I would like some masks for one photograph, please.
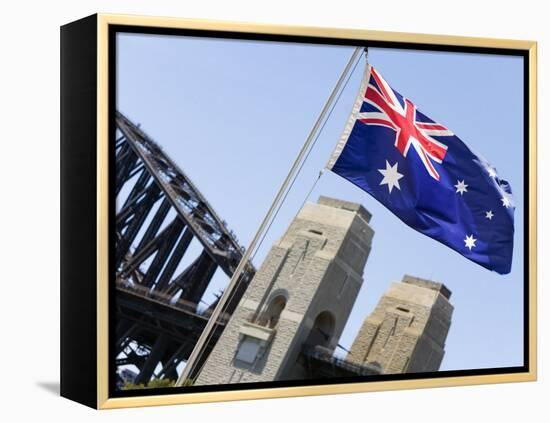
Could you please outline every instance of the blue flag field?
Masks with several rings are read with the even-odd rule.
[[[366,191],[412,228],[440,242],[481,266],[505,275],[511,271],[514,229],[514,203],[510,186],[484,158],[474,152],[446,127],[430,119],[416,108],[412,102],[395,91],[372,66],[368,64],[352,111],[341,138],[327,164],[327,168]]]

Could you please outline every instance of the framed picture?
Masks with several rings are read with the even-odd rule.
[[[108,408],[536,380],[536,42],[327,28],[289,27],[134,16],[94,15],[61,27],[61,395],[91,407]]]

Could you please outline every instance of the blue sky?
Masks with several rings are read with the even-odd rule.
[[[250,242],[353,49],[347,47],[125,34],[117,38],[117,107],[156,140],[190,177],[245,246]],[[451,301],[455,309],[441,370],[450,370],[523,365],[523,122],[522,59],[518,57],[371,48],[368,59],[395,89],[412,100],[422,112],[449,128],[473,149],[483,155],[512,186],[516,205],[515,251],[511,273],[503,276],[484,269],[431,239],[412,230],[370,196],[331,172],[325,172],[309,199],[315,202],[320,194],[362,203],[373,215],[371,225],[375,231],[372,251],[364,271],[364,283],[340,342],[348,349],[364,319],[372,310],[390,282],[400,280],[405,273],[442,282],[452,291]],[[274,240],[281,236],[302,203],[318,173],[324,166],[344,126],[358,88],[364,65],[364,57],[353,74],[292,190],[254,259],[258,267]],[[204,298],[206,302],[212,301],[214,293],[228,281],[219,270],[214,277],[214,285]]]

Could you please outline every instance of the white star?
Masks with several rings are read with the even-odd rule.
[[[502,192],[503,197],[501,199],[502,202],[504,207],[508,208],[513,206],[512,196],[509,194],[505,192]]]
[[[493,168],[489,166],[488,165],[487,169],[489,176],[493,178],[497,176],[496,170]]]
[[[379,172],[384,176],[379,185],[387,185],[390,193],[391,193],[393,188],[395,187],[400,190],[399,180],[404,176],[402,174],[398,173],[397,162],[392,167],[387,160],[386,163],[386,169],[378,169]]]
[[[493,210],[488,210],[490,211],[485,212],[486,216],[487,219],[492,220],[492,219],[494,215],[492,211]]]
[[[472,248],[476,246],[475,243],[478,240],[473,237],[473,233],[472,235],[468,236],[464,239],[465,245],[471,251]]]
[[[468,190],[466,189],[468,186],[463,179],[462,181],[457,180],[457,184],[455,185],[456,191],[456,193],[460,193],[462,196],[464,192],[468,192]]]

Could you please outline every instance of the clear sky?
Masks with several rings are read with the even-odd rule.
[[[117,36],[117,69],[118,109],[143,128],[190,177],[245,246],[249,244],[353,49],[348,47],[126,34]],[[329,171],[325,172],[309,199],[315,202],[320,194],[361,203],[373,214],[371,225],[375,231],[372,250],[364,272],[364,283],[340,342],[348,349],[362,323],[391,282],[400,280],[405,273],[442,282],[452,291],[451,302],[455,308],[441,370],[450,370],[518,366],[523,364],[523,114],[523,61],[519,57],[370,48],[368,59],[396,90],[413,101],[422,112],[449,128],[473,149],[483,155],[512,186],[515,200],[515,249],[511,274],[502,276],[481,267],[435,241],[409,228],[366,193]],[[358,88],[365,62],[363,58],[351,78],[286,202],[254,259],[255,266],[259,265],[274,241],[282,235],[297,212],[319,171],[325,164],[344,126]],[[203,298],[207,303],[228,279],[220,272],[216,272],[213,288]]]

